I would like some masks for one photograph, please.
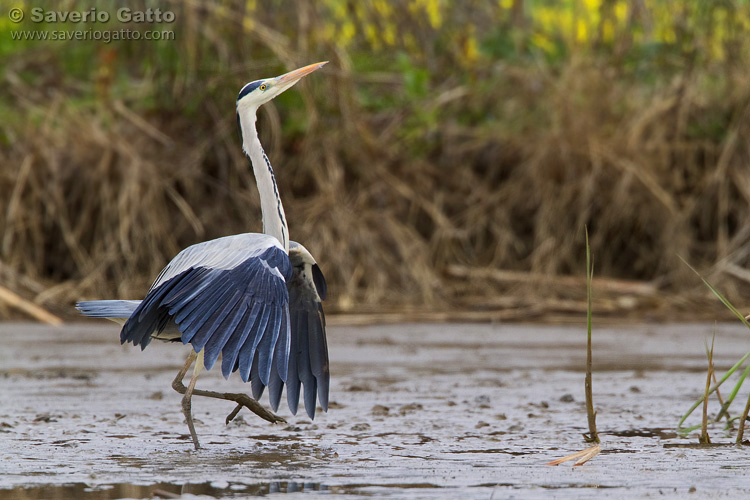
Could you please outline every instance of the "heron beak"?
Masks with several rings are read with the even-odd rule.
[[[303,77],[323,67],[329,61],[325,61],[306,66],[287,73],[276,78],[276,83],[280,85],[285,89],[290,87],[293,85]]]

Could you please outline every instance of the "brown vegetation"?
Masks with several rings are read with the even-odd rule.
[[[260,111],[261,138],[277,173],[293,239],[304,243],[321,263],[330,285],[330,311],[432,310],[520,310],[534,313],[585,311],[585,223],[589,228],[596,272],[610,287],[599,292],[594,281],[596,313],[693,308],[686,291],[705,292],[677,256],[702,267],[712,266],[711,280],[737,302],[750,297],[750,66],[746,49],[719,60],[668,46],[655,62],[632,61],[636,48],[619,43],[571,50],[553,60],[528,48],[528,20],[507,17],[499,26],[478,6],[446,19],[439,29],[412,19],[416,49],[405,43],[377,52],[362,36],[345,45],[315,33],[330,20],[328,11],[295,1],[295,14],[275,15],[262,4],[251,14],[231,3],[190,2],[183,8],[175,2],[177,42],[83,44],[75,55],[64,53],[64,43],[24,44],[3,55],[0,138],[0,277],[4,284],[40,304],[61,310],[81,298],[139,298],[165,263],[186,245],[227,234],[262,230],[253,176],[240,150],[233,109],[235,92],[247,81],[323,59],[332,64]],[[469,19],[483,49],[478,56],[445,48],[461,42],[461,29]],[[495,29],[506,29],[517,45],[503,57],[486,48]],[[581,286],[570,286],[568,275],[578,276]]]

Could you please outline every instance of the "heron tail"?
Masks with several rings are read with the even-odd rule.
[[[122,324],[130,317],[140,303],[140,300],[98,300],[96,301],[81,301],[76,304],[76,309],[85,316],[96,318],[104,318]]]

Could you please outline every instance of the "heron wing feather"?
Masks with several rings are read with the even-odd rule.
[[[288,308],[281,317],[281,323],[279,344],[275,350],[274,353],[268,387],[269,387],[269,401],[273,410],[277,411],[279,406],[287,373],[289,369],[288,367],[292,360],[290,356],[291,333],[289,311]],[[285,372],[283,367],[287,367]]]
[[[290,352],[288,364],[288,372],[286,380],[287,392],[287,403],[291,412],[296,415],[298,409],[301,381],[299,375],[299,368],[298,364],[300,348],[300,337],[304,335],[300,330],[298,319],[298,313],[295,311],[290,313],[290,328],[292,333],[290,336],[290,344],[289,348]],[[281,375],[271,376],[281,382]],[[306,334],[304,334],[305,339],[306,341]]]
[[[282,312],[280,308],[275,308],[270,312],[269,321],[257,349],[258,355],[258,366],[261,383],[268,385],[273,357],[274,349],[278,340],[280,329]]]
[[[240,349],[237,363],[237,368],[239,368],[241,378],[245,383],[251,378],[251,371],[253,364],[257,365],[256,358],[256,353],[258,345],[266,329],[271,312],[267,305],[263,305],[261,312],[258,316],[252,328],[255,334],[248,338]]]
[[[327,287],[325,279],[323,274],[320,268],[317,263],[312,265],[312,269],[313,281],[317,292],[321,300],[325,301],[327,297]]]
[[[298,244],[294,243],[290,245],[290,260],[292,264],[292,276],[287,282],[289,297],[289,307],[290,343],[286,378],[287,394],[287,403],[291,412],[297,413],[302,385],[306,413],[314,419],[316,396],[324,411],[327,411],[329,388],[329,366],[324,317],[321,300],[326,294],[325,280],[320,269],[306,250]],[[272,405],[275,395],[273,391],[283,378],[278,374],[272,373],[269,388]]]
[[[309,326],[307,311],[303,310],[297,310],[294,315],[296,318],[295,326],[298,333],[298,345],[297,366],[298,370],[296,377],[303,386],[304,390],[303,395],[306,412],[313,419],[315,411],[315,399],[317,388],[317,381],[312,372],[311,365],[309,342]],[[290,377],[296,374],[288,374],[287,381]]]
[[[276,360],[274,357],[272,371],[275,372],[271,375],[268,386],[269,390],[269,402],[274,412],[278,411],[284,387],[284,383],[276,371]]]
[[[236,369],[239,352],[245,341],[249,335],[261,310],[261,305],[256,302],[252,306],[245,314],[235,330],[230,335],[222,351],[222,373],[226,378]]]
[[[150,290],[154,290],[160,285],[191,268],[204,268],[214,270],[231,269],[242,263],[248,258],[262,254],[272,247],[283,249],[277,239],[269,235],[254,233],[245,233],[215,239],[190,246],[181,251],[161,272],[152,285]]]
[[[214,240],[189,247],[178,254],[165,268],[155,282],[148,294],[125,324],[120,338],[124,342],[131,341],[144,347],[150,342],[152,334],[160,332],[171,319],[176,323],[183,343],[190,343],[196,352],[204,351],[205,368],[212,368],[221,353],[223,357],[222,372],[226,378],[234,370],[238,370],[246,383],[254,370],[262,385],[268,385],[274,359],[278,359],[282,366],[276,368],[286,375],[288,355],[289,333],[283,318],[288,315],[288,295],[286,280],[291,274],[291,268],[287,254],[274,237],[258,234],[245,234]]]

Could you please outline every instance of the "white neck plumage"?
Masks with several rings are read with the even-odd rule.
[[[264,152],[256,130],[256,108],[238,110],[244,151],[250,159],[253,169],[260,197],[263,227],[263,232],[278,239],[288,254],[289,248],[289,239],[287,223],[282,203],[279,194],[274,174],[270,162]]]

